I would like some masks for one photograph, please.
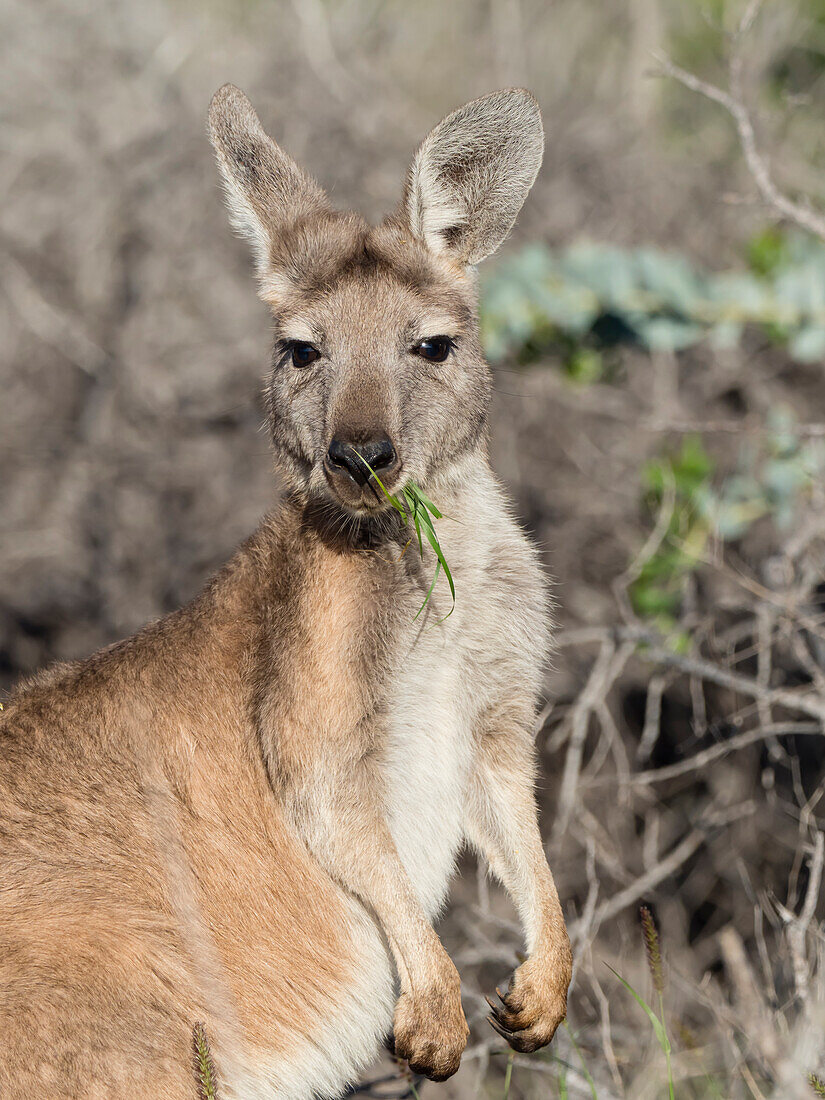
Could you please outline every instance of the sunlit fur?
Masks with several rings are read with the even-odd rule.
[[[0,718],[0,1090],[3,1100],[129,1096],[182,1100],[195,1096],[191,1059],[192,1025],[203,1021],[226,1100],[307,1100],[337,1097],[393,1033],[396,1051],[436,1080],[456,1072],[467,1038],[457,973],[433,929],[463,844],[474,845],[508,889],[519,911],[529,952],[493,1022],[516,1050],[532,1051],[550,1041],[565,1011],[572,960],[560,906],[536,825],[532,731],[548,638],[545,589],[535,556],[488,465],[484,436],[491,380],[480,349],[472,264],[497,247],[511,226],[541,160],[541,124],[536,104],[525,91],[500,92],[468,105],[437,127],[418,151],[399,210],[377,228],[331,209],[323,192],[264,132],[244,94],[227,86],[213,100],[209,127],[237,226],[252,240],[261,295],[274,310],[274,349],[266,396],[273,450],[290,487],[282,504],[190,605],[88,660],[51,669],[18,690]],[[456,606],[440,581],[424,614],[415,619],[436,564],[428,546],[423,560],[381,492],[327,476],[323,458],[336,431],[356,440],[384,432],[401,460],[389,488],[416,481],[445,513],[437,531],[456,583]],[[444,363],[429,363],[414,350],[421,339],[448,336],[455,345]],[[310,341],[322,354],[304,369],[291,363],[289,340]]]

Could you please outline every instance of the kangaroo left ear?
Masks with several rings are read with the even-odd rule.
[[[264,130],[250,102],[241,90],[227,83],[214,94],[209,111],[209,136],[216,153],[225,186],[230,215],[234,227],[251,242],[259,275],[262,280],[268,276],[271,248],[278,236],[299,221],[330,209],[327,197],[319,185],[292,160]]]
[[[510,230],[537,175],[543,155],[544,139],[540,110],[534,96],[521,88],[495,92],[469,103],[444,119],[422,143],[410,168],[404,200],[404,214],[410,230],[434,252],[450,255],[465,264],[476,264],[496,250]]]

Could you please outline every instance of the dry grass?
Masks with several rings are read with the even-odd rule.
[[[584,235],[617,243],[674,245],[719,268],[735,263],[745,237],[765,221],[728,118],[681,88],[644,76],[660,48],[718,85],[726,73],[713,48],[685,58],[684,36],[702,21],[695,5],[653,0],[581,2],[323,0],[27,3],[11,1],[6,10],[0,85],[3,125],[0,291],[3,521],[0,580],[0,673],[7,684],[51,658],[82,655],[186,600],[271,503],[275,493],[255,395],[267,354],[267,316],[254,298],[245,251],[227,229],[202,122],[210,94],[227,78],[246,88],[283,144],[330,186],[335,200],[374,214],[394,205],[413,145],[445,111],[495,85],[526,84],[543,102],[549,141],[544,171],[516,235],[557,244]],[[497,370],[492,455],[558,581],[559,649],[539,727],[545,836],[573,933],[577,962],[569,1023],[547,1056],[508,1058],[484,1022],[484,997],[517,961],[520,941],[511,910],[483,873],[467,865],[442,930],[462,973],[473,1038],[459,1076],[444,1085],[420,1085],[422,1097],[491,1097],[515,1099],[592,1096],[641,1100],[666,1095],[665,1060],[641,1011],[609,971],[611,965],[649,1001],[652,995],[636,913],[643,902],[653,910],[662,939],[666,985],[664,1004],[678,1097],[804,1097],[825,1074],[821,906],[825,687],[825,496],[816,492],[786,532],[762,521],[734,548],[713,544],[689,586],[681,624],[693,645],[678,652],[634,618],[625,593],[657,539],[657,521],[640,506],[639,468],[687,428],[700,431],[721,468],[730,467],[743,441],[760,436],[769,410],[784,403],[808,424],[825,422],[821,367],[793,365],[778,349],[754,338],[743,350],[653,358],[624,352],[608,382],[574,390],[549,363]],[[807,103],[774,102],[758,91],[773,61],[800,47],[821,48],[800,4],[768,4],[753,32],[741,85],[756,107],[757,137],[779,188],[816,190],[822,156],[822,79],[806,84]],[[410,1094],[393,1069],[373,1095]]]

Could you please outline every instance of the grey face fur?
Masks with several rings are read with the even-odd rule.
[[[375,228],[355,215],[333,212],[322,190],[265,134],[247,98],[229,84],[217,92],[210,109],[210,134],[226,185],[233,222],[253,243],[262,298],[271,305],[276,322],[273,367],[267,385],[267,405],[275,454],[295,491],[329,501],[353,514],[385,510],[387,501],[374,482],[353,466],[351,451],[375,456],[376,470],[390,492],[411,479],[424,486],[482,440],[491,381],[479,342],[475,278],[472,266],[498,247],[510,229],[539,168],[544,144],[540,115],[534,99],[521,89],[497,92],[470,103],[445,119],[425,140],[412,163],[401,208]]]

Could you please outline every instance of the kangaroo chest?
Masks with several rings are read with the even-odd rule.
[[[473,729],[462,683],[463,664],[460,649],[444,649],[428,640],[411,654],[394,689],[389,715],[385,764],[383,771],[389,824],[401,859],[426,912],[432,917],[443,903],[463,833],[463,810],[473,757]]]
[[[481,568],[462,554],[462,546],[455,545],[449,550],[460,595],[454,613],[441,624],[436,623],[434,613],[405,650],[390,694],[384,776],[388,820],[400,856],[425,911],[433,917],[444,902],[464,831],[464,813],[479,733],[479,711],[483,704],[474,672],[480,642],[474,624],[483,620],[492,595]],[[446,590],[445,584],[438,610],[443,616]],[[414,594],[412,616],[421,598]]]
[[[443,577],[435,589],[436,606],[423,626],[411,622],[421,602],[420,589],[409,593],[409,630],[400,650],[392,683],[386,694],[382,776],[387,817],[401,860],[427,914],[434,917],[446,898],[449,882],[463,839],[468,792],[487,713],[495,710],[507,696],[533,695],[544,651],[542,582],[537,565],[522,535],[498,506],[480,493],[463,511],[457,504],[439,528],[439,538],[455,579],[457,597],[454,612],[440,623],[435,620],[451,606]],[[436,562],[431,555],[424,561],[424,576],[431,576]],[[484,514],[483,524],[466,518]]]

